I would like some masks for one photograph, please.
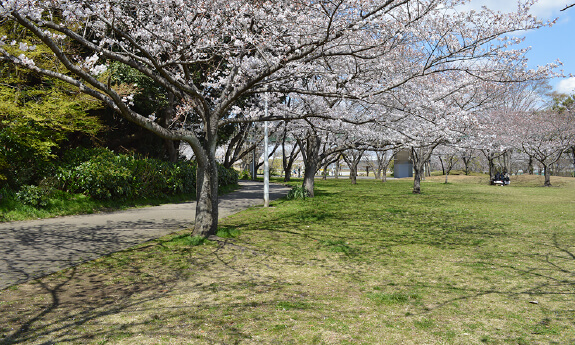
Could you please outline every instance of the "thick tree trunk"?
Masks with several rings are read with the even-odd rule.
[[[511,156],[512,152],[508,150],[506,150],[503,154],[503,161],[504,173],[509,173],[510,175],[512,171],[511,168],[511,164],[512,158]]]
[[[546,187],[550,187],[551,185],[550,179],[551,173],[551,172],[548,165],[542,164],[543,165],[544,173],[544,186]]]
[[[311,135],[305,140],[305,144],[302,140],[298,140],[298,144],[302,155],[305,167],[303,184],[302,186],[307,192],[310,197],[314,197],[314,185],[315,173],[317,172],[321,159],[319,156],[319,152],[321,140],[317,135]]]
[[[455,158],[454,156],[450,156],[446,161],[446,167],[444,168],[445,180],[445,184],[449,183],[448,182],[448,177],[453,167],[455,162]]]
[[[414,185],[412,193],[415,194],[420,194],[421,192],[421,175],[423,168],[422,166],[417,166],[419,165],[414,164]]]
[[[315,177],[315,173],[317,169],[317,164],[315,169],[310,165],[306,165],[304,175],[303,188],[308,192],[308,196],[310,197],[314,197],[314,189]]]
[[[215,152],[208,153],[208,160],[198,159],[197,178],[196,190],[197,198],[196,215],[194,229],[192,235],[197,236],[208,237],[216,234],[218,221],[218,171],[215,156]]]
[[[493,155],[490,154],[487,158],[488,159],[489,173],[490,177],[490,181],[492,181],[494,179],[495,175],[495,170],[494,159]]]
[[[335,164],[335,169],[334,178],[337,179],[339,178],[340,168],[340,157],[338,157],[335,163],[336,165]]]
[[[350,167],[350,176],[351,184],[355,185],[356,183],[357,185],[357,165],[353,164],[351,164]]]
[[[284,177],[283,181],[285,182],[289,182],[291,179],[291,172],[292,174],[291,166],[287,166],[289,167],[284,167]]]

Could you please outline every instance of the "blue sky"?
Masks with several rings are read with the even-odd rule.
[[[546,27],[536,30],[529,31],[524,34],[525,42],[520,46],[525,47],[531,46],[531,50],[527,55],[529,60],[528,65],[532,68],[559,60],[564,64],[558,69],[562,69],[566,77],[564,78],[557,78],[550,80],[550,85],[552,85],[554,90],[562,93],[575,94],[575,45],[573,43],[575,40],[575,7],[563,11],[559,11],[569,4],[575,3],[575,0],[539,0],[532,8],[532,13],[542,20],[553,20],[557,18],[556,24],[551,27]],[[517,0],[471,0],[469,4],[464,6],[470,8],[479,9],[483,6],[504,12],[514,11],[517,7]],[[574,75],[573,77],[569,77],[570,73]]]

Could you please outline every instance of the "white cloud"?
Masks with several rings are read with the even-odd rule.
[[[556,86],[556,91],[559,93],[571,95],[571,94],[575,94],[575,77],[571,77],[571,78],[564,79],[559,82]]]
[[[567,4],[568,0],[540,0],[532,7],[532,13],[538,17],[544,19],[553,19],[559,15],[559,11],[564,8]]]
[[[568,0],[539,0],[531,9],[531,13],[541,19],[553,19],[559,15],[559,11],[564,8],[567,4],[572,3]],[[504,12],[515,12],[517,9],[517,1],[509,0],[470,0],[470,2],[463,6],[462,9],[472,9],[479,10],[484,6],[492,10]]]

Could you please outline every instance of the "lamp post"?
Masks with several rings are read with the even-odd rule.
[[[264,207],[269,207],[269,171],[268,148],[268,122],[267,119],[264,123]],[[268,96],[266,93],[265,104],[265,117],[268,118]]]

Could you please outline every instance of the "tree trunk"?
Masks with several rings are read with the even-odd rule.
[[[544,186],[546,187],[550,187],[551,185],[551,184],[550,180],[551,172],[548,165],[542,164],[543,165],[544,173],[544,180],[545,178]]]
[[[448,182],[448,177],[450,173],[450,172],[453,168],[455,163],[455,156],[450,156],[446,161],[446,166],[444,170],[445,178],[445,184],[449,183]]]
[[[308,193],[309,197],[314,197],[315,170],[313,169],[311,165],[306,165],[304,176],[303,187]]]
[[[335,169],[334,178],[337,179],[339,178],[340,168],[340,157],[338,157],[335,163],[336,165],[335,164]]]
[[[285,182],[289,182],[291,179],[291,172],[292,174],[291,166],[286,166],[288,167],[284,167],[284,177],[283,181]]]
[[[441,156],[438,156],[438,158],[440,162],[442,169],[443,176],[444,175],[446,175],[444,164],[442,159]]]
[[[463,157],[463,159],[462,159],[464,163],[465,171],[465,175],[468,176],[469,174],[469,165],[471,158]]]
[[[198,158],[197,177],[196,187],[197,201],[195,223],[192,235],[206,237],[216,234],[218,221],[218,172],[214,148],[213,152],[208,152],[206,159],[202,159]]]
[[[415,194],[421,194],[421,181],[424,170],[425,165],[430,158],[432,154],[434,149],[441,143],[437,142],[430,146],[426,146],[418,148],[412,147],[411,150],[411,159],[413,163],[414,177],[414,187],[412,192]]]
[[[390,163],[392,159],[387,159],[386,156],[387,150],[379,152],[376,152],[376,156],[377,162],[375,171],[376,170],[377,171],[376,175],[376,179],[381,179],[382,182],[386,182],[387,178],[386,174]]]
[[[495,171],[494,159],[495,159],[492,154],[489,154],[487,158],[488,159],[489,173],[490,177],[490,181],[492,181],[494,179],[495,175]]]
[[[251,176],[253,181],[256,181],[257,179],[257,149],[255,146],[252,152],[251,172]]]
[[[382,182],[386,182],[387,180],[387,169],[388,171],[390,161],[388,161],[388,163],[384,165],[383,166],[381,176],[381,180]]]
[[[512,152],[510,150],[506,150],[503,154],[503,160],[504,172],[507,173],[511,174],[511,162],[512,158],[511,156]]]
[[[423,167],[419,165],[414,163],[414,185],[412,193],[415,194],[420,194],[421,192],[421,173],[423,169]]]
[[[319,152],[320,148],[321,140],[318,135],[310,135],[305,141],[305,145],[302,140],[298,140],[298,144],[302,155],[305,167],[303,184],[302,186],[307,192],[310,197],[314,197],[314,185],[315,173],[317,172],[319,164],[321,160],[319,156]]]
[[[357,168],[362,157],[364,152],[363,150],[351,150],[346,153],[342,153],[342,156],[348,166],[350,170],[350,176],[351,182],[354,186],[357,182]]]
[[[284,137],[282,141],[282,164],[284,172],[285,177],[284,178],[284,182],[287,182],[291,180],[292,171],[295,160],[299,154],[300,150],[295,144],[292,148],[288,155],[286,153],[286,149],[285,140],[286,136],[284,133]]]
[[[330,163],[330,162],[326,160],[326,161],[322,168],[323,168],[322,178],[323,180],[327,180],[327,176],[329,172],[328,171],[328,167]]]
[[[350,174],[351,184],[353,184],[353,185],[357,184],[357,165],[353,164],[351,164],[350,167]]]

